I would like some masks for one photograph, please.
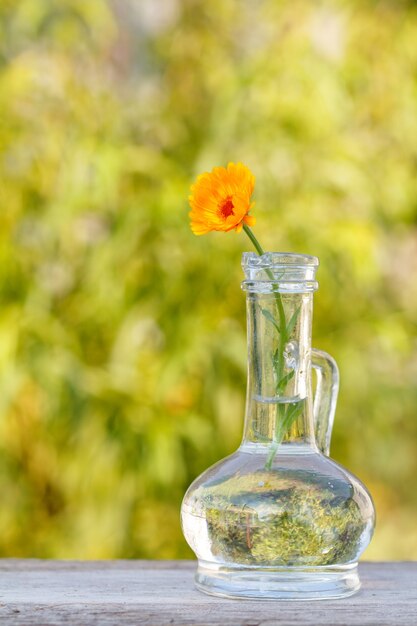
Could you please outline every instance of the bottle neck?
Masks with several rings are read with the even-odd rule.
[[[268,449],[271,445],[280,446],[289,452],[308,447],[316,450],[313,422],[311,379],[311,351],[312,293],[259,293],[255,291],[247,291],[248,374],[245,424],[242,448]]]

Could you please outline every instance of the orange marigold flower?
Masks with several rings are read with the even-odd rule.
[[[229,163],[227,167],[216,167],[210,172],[206,172],[197,177],[196,183],[191,186],[191,194],[189,198],[191,209],[189,214],[191,222],[190,226],[194,234],[201,235],[211,231],[229,231],[233,229],[240,233],[244,223],[252,227],[255,223],[255,217],[248,215],[254,203],[251,203],[251,197],[254,188],[255,178],[248,168],[241,163]]]

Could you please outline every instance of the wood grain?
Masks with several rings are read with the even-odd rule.
[[[185,561],[114,561],[88,562],[20,560],[0,559],[0,623],[20,625],[80,624],[87,626],[95,624],[103,626],[122,624],[212,626],[269,626],[280,625],[293,626],[417,626],[417,562],[363,563],[359,567],[363,587],[358,594],[343,600],[304,602],[226,600],[206,596],[193,588],[194,562]]]

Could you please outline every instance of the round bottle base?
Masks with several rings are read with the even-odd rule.
[[[359,590],[360,584],[356,563],[344,566],[300,567],[252,567],[222,566],[218,564],[199,561],[198,567],[195,578],[196,587],[202,592],[212,595],[230,598],[296,600],[296,601],[340,598],[350,596]]]

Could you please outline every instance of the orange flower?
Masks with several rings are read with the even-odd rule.
[[[201,235],[211,231],[222,231],[226,232],[234,229],[239,233],[245,224],[252,227],[255,223],[255,217],[248,215],[254,203],[250,199],[254,188],[255,178],[248,168],[241,163],[229,163],[227,167],[216,167],[210,172],[204,173],[197,178],[195,184],[191,186],[191,194],[188,199],[192,210],[189,214],[191,222],[190,226],[194,234]]]

